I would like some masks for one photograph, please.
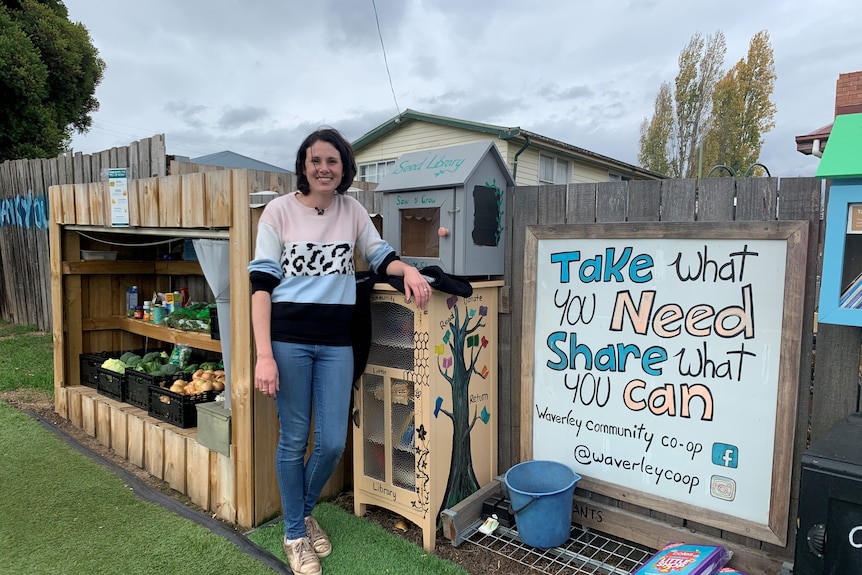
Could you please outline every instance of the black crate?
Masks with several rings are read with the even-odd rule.
[[[197,404],[213,401],[218,392],[210,391],[190,395],[186,395],[173,392],[157,385],[149,387],[150,395],[148,414],[153,417],[182,428],[197,427]]]
[[[127,378],[125,374],[121,374],[105,368],[98,367],[97,370],[99,377],[97,388],[98,393],[109,397],[118,401],[125,402],[127,399]]]
[[[149,388],[152,384],[158,386],[168,380],[168,375],[151,375],[132,369],[127,369],[126,373],[127,387],[127,393],[126,402],[142,409],[149,410],[150,400],[150,395]]]
[[[111,356],[106,352],[97,352],[95,353],[84,353],[80,354],[80,383],[85,386],[96,389],[98,388],[99,374],[97,370],[105,360]]]

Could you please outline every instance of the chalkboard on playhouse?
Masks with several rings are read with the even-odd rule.
[[[808,223],[800,221],[599,224],[529,227],[526,232],[522,385],[522,459],[549,459],[566,464],[582,477],[579,488],[670,515],[778,545],[786,545],[792,469],[792,452],[799,373]]]

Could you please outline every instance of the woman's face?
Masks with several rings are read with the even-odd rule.
[[[308,181],[311,193],[334,193],[341,182],[343,173],[343,166],[340,154],[332,144],[322,141],[317,141],[307,149],[305,163],[305,175]]]

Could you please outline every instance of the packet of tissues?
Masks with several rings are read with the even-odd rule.
[[[485,519],[483,523],[479,526],[478,530],[484,534],[489,535],[493,533],[499,526],[499,522],[495,513]]]

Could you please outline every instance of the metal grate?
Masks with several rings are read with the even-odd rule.
[[[570,537],[563,546],[547,549],[539,549],[523,544],[518,538],[517,530],[501,526],[490,535],[486,535],[477,530],[480,522],[470,529],[476,529],[466,540],[543,573],[555,575],[629,575],[648,560],[653,554],[653,550],[573,525]]]

